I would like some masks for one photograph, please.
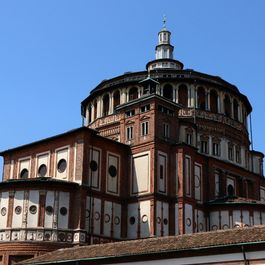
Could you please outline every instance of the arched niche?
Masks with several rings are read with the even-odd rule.
[[[164,97],[168,99],[173,100],[173,89],[172,85],[168,84],[166,84],[163,89],[163,97]]]
[[[217,90],[212,89],[210,92],[210,108],[211,112],[218,113],[218,95],[216,91]]]
[[[225,95],[224,100],[224,111],[225,115],[231,118],[231,103],[230,99],[228,95]]]
[[[109,113],[109,95],[107,94],[103,96],[103,101],[102,99],[103,103],[103,116],[107,116]]]
[[[178,91],[178,103],[184,106],[185,107],[189,106],[188,105],[188,89],[186,85],[184,84],[183,84],[179,86]]]
[[[131,89],[130,87],[129,94],[129,101],[131,101],[138,98],[138,88],[136,87],[132,87]]]
[[[205,110],[206,108],[206,93],[204,88],[200,86],[199,88],[198,86],[197,94],[197,98],[198,108],[202,110]]]
[[[120,105],[120,91],[118,90],[116,90],[113,95],[113,108],[114,110],[116,106]]]

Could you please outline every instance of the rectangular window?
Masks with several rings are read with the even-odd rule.
[[[143,122],[141,125],[141,135],[144,136],[148,134],[148,128],[149,122]]]
[[[150,110],[150,104],[146,105],[141,107],[141,113],[142,113],[146,112]]]
[[[241,155],[240,148],[236,148],[236,161],[237,163],[241,163]]]
[[[164,177],[164,173],[163,175],[164,170],[163,165],[160,165],[160,179],[163,179]]]
[[[234,146],[230,145],[228,147],[228,159],[232,161],[234,160],[234,152],[233,147]]]
[[[215,175],[215,196],[218,197],[220,196],[220,176],[219,172],[216,172]]]
[[[128,117],[134,116],[135,114],[135,110],[131,110],[126,112],[125,111],[125,116]]]
[[[202,153],[208,154],[208,141],[203,140],[202,142],[201,140],[201,146],[200,147],[201,153]]]
[[[193,141],[192,133],[186,133],[186,142],[188,145],[192,145]]]
[[[127,127],[127,132],[126,130],[127,134],[127,141],[131,140],[132,138],[133,140],[133,127]]]
[[[170,136],[170,125],[165,123],[163,125],[163,135],[165,138],[169,138]]]
[[[213,143],[212,148],[212,154],[215,156],[220,156],[220,147],[219,143]]]

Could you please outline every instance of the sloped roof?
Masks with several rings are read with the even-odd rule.
[[[221,230],[210,232],[197,233],[186,235],[162,237],[109,243],[100,245],[94,245],[62,249],[19,263],[20,264],[44,264],[61,262],[60,263],[78,260],[97,260],[97,261],[105,259],[139,256],[154,254],[171,253],[192,250],[199,250],[224,247],[222,248],[242,245],[265,244],[265,225],[257,226],[246,228],[242,228],[225,230]]]

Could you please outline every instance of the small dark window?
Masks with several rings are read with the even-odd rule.
[[[163,165],[160,165],[160,179],[163,179],[164,175],[163,172],[164,174],[164,170]]]
[[[25,167],[21,172],[20,174],[20,178],[24,179],[27,178],[28,178],[29,172]]]
[[[67,214],[67,208],[65,207],[61,207],[60,210],[60,214],[64,216]]]
[[[40,177],[44,177],[46,175],[47,171],[47,166],[44,164],[42,164],[39,168],[38,170],[38,174]]]
[[[36,214],[37,211],[37,207],[35,205],[31,205],[33,206],[30,206],[29,210],[31,214]]]
[[[168,219],[166,218],[165,217],[163,221],[164,225],[167,225],[168,223]]]
[[[136,221],[134,216],[131,216],[129,220],[129,221],[131,225],[135,224],[135,220]]]
[[[60,172],[58,173],[62,173],[66,170],[67,164],[67,163],[65,159],[61,159],[58,163],[57,166],[57,170]]]
[[[111,165],[109,168],[109,170],[108,170],[111,177],[116,177],[117,173],[117,170],[115,166]]]
[[[47,215],[52,215],[53,213],[53,207],[51,206],[47,206],[45,210],[46,210]]]
[[[98,167],[98,165],[96,161],[95,160],[91,160],[90,165],[91,172],[92,171],[97,171]]]
[[[227,188],[228,195],[229,197],[233,197],[234,195],[234,188],[230,183]]]
[[[15,213],[18,215],[21,214],[22,209],[21,206],[17,206],[15,209]]]

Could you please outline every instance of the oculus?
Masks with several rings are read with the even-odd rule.
[[[90,165],[91,172],[92,171],[97,171],[98,167],[98,165],[96,161],[95,160],[91,160]]]
[[[67,163],[65,159],[60,159],[57,165],[57,169],[59,173],[63,173],[66,169],[67,165]]]
[[[115,166],[111,165],[108,170],[109,173],[111,177],[116,177],[117,174],[117,170]]]
[[[45,177],[45,176],[47,172],[47,166],[44,164],[40,165],[40,166],[38,170],[38,173],[39,177]]]

